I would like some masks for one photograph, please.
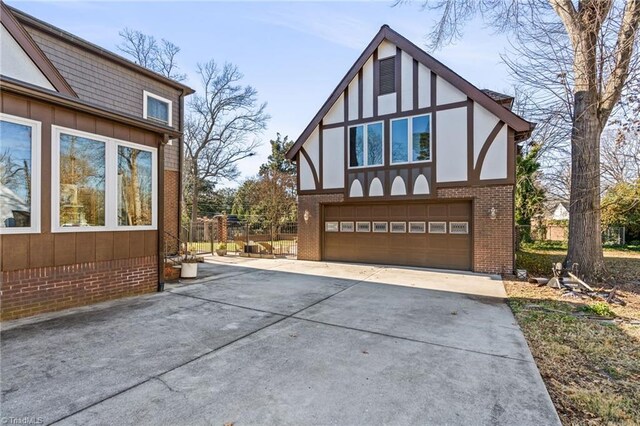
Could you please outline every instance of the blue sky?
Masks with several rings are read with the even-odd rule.
[[[193,71],[197,63],[213,59],[221,63],[227,61],[236,64],[245,76],[245,82],[258,90],[261,101],[268,102],[268,111],[272,117],[267,130],[260,138],[264,143],[257,156],[239,164],[244,177],[253,176],[269,154],[268,140],[278,132],[296,139],[383,23],[387,24],[425,50],[426,37],[437,15],[421,9],[418,3],[392,7],[392,1],[358,2],[272,2],[266,1],[204,2],[179,2],[35,1],[8,0],[9,4],[112,51],[116,51],[119,30],[125,27],[137,29],[160,38],[166,38],[181,47],[179,62],[183,72],[188,74],[187,84],[198,90],[198,80]],[[508,46],[505,36],[495,34],[479,22],[473,22],[465,28],[464,38],[455,43],[431,54],[478,87],[509,92],[511,86],[508,73],[499,56]]]

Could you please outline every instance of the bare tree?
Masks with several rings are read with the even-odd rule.
[[[191,98],[189,114],[185,124],[185,158],[191,191],[192,206],[191,219],[196,221],[199,190],[205,181],[215,184],[221,179],[232,180],[239,176],[238,162],[253,155],[260,142],[252,138],[264,130],[270,115],[265,113],[266,103],[259,104],[256,90],[250,86],[242,86],[240,82],[243,77],[236,66],[227,63],[220,67],[213,60],[197,66],[203,90]]]
[[[605,130],[602,135],[601,178],[603,192],[607,191],[618,184],[625,183],[630,183],[640,179],[640,140],[637,135],[625,131],[621,130]]]
[[[640,23],[640,0],[617,1],[611,0],[441,0],[433,2],[424,1],[424,8],[443,12],[430,35],[434,46],[440,46],[461,36],[464,24],[478,14],[498,31],[511,31],[517,43],[526,53],[526,59],[540,64],[541,68],[533,69],[541,78],[524,82],[541,90],[548,102],[563,103],[570,112],[571,168],[569,244],[566,263],[579,263],[581,273],[588,278],[601,278],[606,271],[601,247],[600,200],[600,136],[621,96],[629,78],[629,71],[638,68],[630,64],[637,64],[638,27]],[[548,67],[559,58],[564,58],[556,74],[548,74]],[[555,86],[549,88],[549,78],[557,79]]]
[[[174,80],[183,82],[186,78],[186,74],[178,73],[177,56],[181,49],[173,43],[163,38],[159,42],[153,36],[142,33],[141,31],[125,28],[119,32],[122,42],[116,47],[122,52],[129,56],[135,63]]]

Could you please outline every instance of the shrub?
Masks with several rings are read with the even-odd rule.
[[[607,303],[602,301],[583,306],[582,309],[583,311],[588,312],[604,317],[615,317],[615,313],[613,311]]]

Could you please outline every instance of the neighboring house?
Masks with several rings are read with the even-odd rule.
[[[564,220],[569,221],[569,202],[558,202],[552,210],[550,215],[546,218],[549,219],[559,221]]]
[[[162,255],[165,232],[178,235],[184,97],[192,93],[193,89],[148,70],[64,31],[7,6],[2,2],[0,77],[1,88],[0,141],[0,236],[2,319],[13,318],[162,289]]]
[[[298,259],[365,262],[455,269],[489,273],[513,272],[514,267],[514,191],[516,144],[528,138],[534,126],[511,111],[512,98],[495,92],[481,91],[387,26],[383,26],[286,155],[298,164],[299,224]]]
[[[550,241],[566,241],[568,238],[569,203],[562,201],[545,202],[544,213],[538,215],[531,220],[532,231],[532,235]]]

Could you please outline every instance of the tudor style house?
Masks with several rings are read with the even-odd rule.
[[[486,273],[510,273],[514,267],[514,193],[516,144],[530,137],[533,126],[510,110],[513,98],[495,92],[480,90],[385,25],[354,64],[287,154],[298,166],[299,224],[298,259],[350,261],[467,270]]]
[[[162,289],[162,263],[163,243],[165,234],[178,235],[183,114],[184,97],[194,92],[189,87],[164,77],[64,31],[1,3],[0,113],[0,202],[1,318],[8,319]]]

